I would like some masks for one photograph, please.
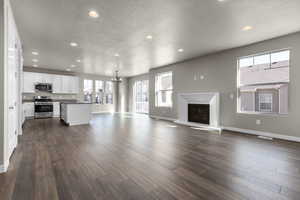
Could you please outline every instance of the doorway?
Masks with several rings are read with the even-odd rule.
[[[147,80],[139,80],[141,81],[136,81],[134,84],[133,90],[134,107],[134,111],[137,113],[144,113],[148,114],[149,110],[149,81]]]

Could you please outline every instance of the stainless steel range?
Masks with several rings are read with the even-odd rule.
[[[46,96],[36,96],[34,97],[34,101],[35,107],[34,105],[35,114],[35,118],[49,118],[53,117],[53,103],[51,98]]]

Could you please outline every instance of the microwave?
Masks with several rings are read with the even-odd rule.
[[[46,83],[37,83],[35,86],[35,91],[38,92],[47,92],[52,93],[52,84]]]

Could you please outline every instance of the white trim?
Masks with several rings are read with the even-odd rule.
[[[223,130],[225,130],[237,132],[245,134],[255,135],[268,137],[280,139],[285,140],[297,142],[300,142],[300,137],[291,136],[285,135],[274,133],[261,131],[246,129],[231,127],[222,127]]]
[[[109,113],[113,114],[115,112],[109,111],[96,111],[98,112],[93,112],[90,114],[102,114]]]
[[[171,121],[173,122],[177,119],[172,118],[164,117],[153,115],[149,115],[150,118],[158,119],[162,120]]]
[[[84,125],[88,125],[91,123],[81,122],[77,122],[73,123],[68,123],[69,126],[73,126]]]
[[[7,172],[9,164],[9,161],[5,161],[7,162],[4,162],[4,164],[0,165],[0,173],[4,173]]]
[[[177,120],[173,122],[175,123],[188,126],[195,127],[205,128],[213,130],[215,130],[219,131],[220,134],[222,130],[223,129],[219,127],[215,127],[204,124],[199,123],[187,122]]]

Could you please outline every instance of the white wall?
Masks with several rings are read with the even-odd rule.
[[[8,82],[8,46],[15,46],[15,38],[11,40],[7,37],[12,35],[17,37],[16,39],[19,40],[17,29],[13,19],[8,20],[8,13],[12,13],[10,4],[8,0],[0,0],[0,30],[4,30],[0,32],[0,83],[1,81],[0,88],[0,114],[1,112],[0,121],[0,170],[1,172],[5,171],[8,165],[10,156],[8,149],[8,144],[9,140],[8,135],[9,135],[8,131],[8,101],[9,103],[8,91],[11,86]],[[17,105],[17,115],[15,120],[21,119],[19,110],[23,108]],[[19,88],[20,81],[18,75],[17,82],[12,86]],[[17,72],[19,75],[21,72],[21,67],[19,61],[17,61],[18,65]],[[17,103],[21,103],[19,101],[21,97],[19,92],[16,98]],[[21,41],[17,41],[20,48],[21,45]],[[8,25],[12,27],[12,29],[8,29]],[[9,42],[14,42],[12,45],[9,45]],[[14,59],[20,59],[17,55]],[[16,122],[16,126],[20,126],[17,121]],[[20,130],[16,127],[18,132]],[[10,15],[13,16],[13,14]]]
[[[5,79],[4,75],[5,70],[3,69],[5,68],[4,63],[4,31],[1,30],[4,30],[4,0],[0,0],[0,45],[0,166],[3,166],[4,160],[4,132],[5,134],[4,128],[5,130],[4,123],[4,118],[5,120],[4,111],[4,97],[5,83],[4,79]]]

